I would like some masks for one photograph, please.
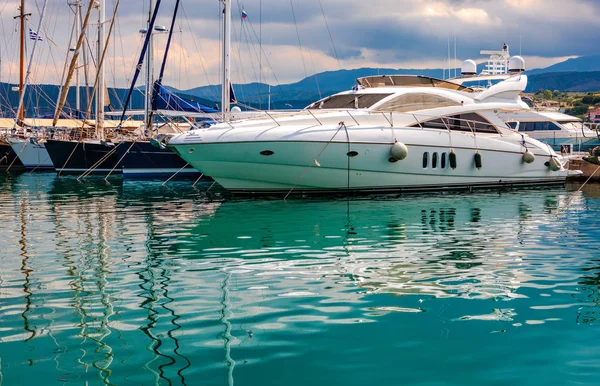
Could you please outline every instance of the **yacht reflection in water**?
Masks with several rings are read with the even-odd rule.
[[[245,268],[260,276],[284,277],[293,275],[318,276],[328,281],[328,285],[355,284],[371,292],[382,292],[406,295],[413,294],[449,297],[510,299],[520,297],[519,288],[534,280],[534,271],[545,270],[551,276],[556,268],[556,261],[538,266],[540,256],[531,254],[529,247],[537,242],[537,231],[540,226],[555,228],[556,234],[564,237],[577,232],[557,219],[557,211],[568,199],[566,194],[557,202],[555,190],[534,192],[513,192],[505,195],[494,193],[403,198],[341,201],[244,201],[223,203],[209,220],[199,222],[193,232],[193,245],[187,246],[196,252],[190,257],[211,261],[226,269]]]

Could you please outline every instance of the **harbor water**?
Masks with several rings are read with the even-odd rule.
[[[0,175],[0,384],[9,385],[343,385],[598,385],[600,381],[600,191],[597,186],[520,190],[399,196],[296,198],[290,200],[231,197],[208,182],[192,187],[192,182],[132,182],[89,178],[82,181],[48,174]]]

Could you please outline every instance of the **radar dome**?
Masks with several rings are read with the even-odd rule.
[[[463,62],[461,70],[461,75],[466,76],[476,75],[477,71],[477,67],[476,63],[472,60],[471,61],[470,59]]]
[[[509,63],[509,72],[512,73],[517,73],[524,72],[525,70],[525,63],[524,59],[520,56],[514,56],[510,58]]]
[[[242,111],[240,107],[236,106],[235,106],[231,108],[231,112],[236,113],[238,113]]]

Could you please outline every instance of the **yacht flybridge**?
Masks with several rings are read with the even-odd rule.
[[[201,172],[212,177],[225,188],[233,192],[263,193],[419,190],[488,187],[508,185],[563,184],[568,173],[563,167],[560,156],[544,144],[521,133],[515,132],[497,115],[501,112],[519,111],[529,109],[519,96],[527,84],[527,76],[517,74],[485,90],[478,91],[454,82],[420,76],[372,76],[358,79],[358,84],[351,90],[319,100],[300,112],[268,112],[246,119],[226,121],[207,128],[191,130],[170,139],[169,147]]]

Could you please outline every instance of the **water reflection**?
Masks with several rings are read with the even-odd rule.
[[[116,384],[196,384],[200,378],[208,384],[232,384],[239,376],[248,383],[261,383],[248,375],[287,358],[301,357],[305,359],[332,334],[365,333],[373,350],[385,350],[380,331],[398,323],[413,327],[418,340],[405,343],[417,347],[432,339],[426,325],[435,325],[434,335],[445,340],[453,333],[465,334],[476,323],[503,322],[502,328],[494,327],[494,331],[565,320],[563,326],[597,324],[600,301],[600,260],[596,259],[600,203],[596,196],[561,189],[404,197],[384,196],[353,199],[239,200],[205,187],[194,189],[188,181],[162,186],[161,182],[127,183],[89,179],[80,184],[75,179],[25,175],[0,179],[0,230],[6,239],[0,252],[0,359],[0,379],[8,383],[41,383],[40,374],[50,374],[61,383]],[[349,359],[355,343],[335,341],[335,354]],[[375,366],[367,357],[362,365]],[[36,372],[23,370],[34,365]]]
[[[529,254],[526,247],[539,241],[538,231],[541,225],[548,228],[547,237],[577,236],[577,231],[556,216],[557,209],[566,197],[556,199],[556,191],[533,194],[475,195],[464,201],[451,196],[427,198],[413,198],[364,200],[275,202],[253,201],[223,202],[214,214],[205,220],[199,221],[192,234],[189,257],[204,260],[204,264],[247,268],[260,275],[280,272],[301,271],[304,276],[317,272],[323,276],[348,274],[369,292],[430,295],[437,297],[456,297],[508,299],[518,296],[517,289],[523,284],[534,280],[533,271],[537,256]]]

